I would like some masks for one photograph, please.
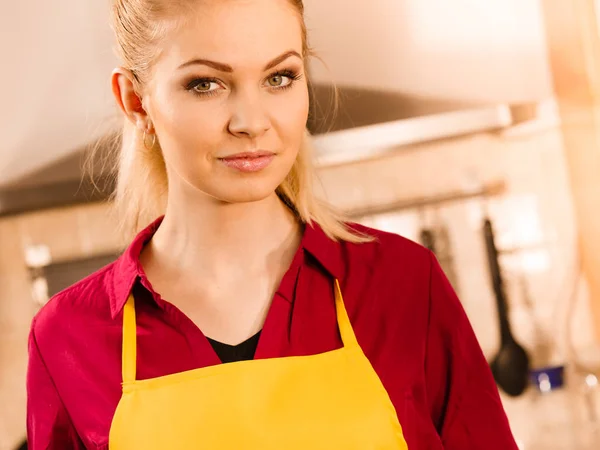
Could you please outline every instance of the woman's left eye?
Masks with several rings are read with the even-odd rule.
[[[287,76],[283,75],[276,75],[269,77],[268,82],[271,87],[279,87],[286,86],[292,82],[291,78]]]
[[[268,77],[266,81],[267,81],[268,87],[278,89],[289,87],[300,77],[294,73],[287,71],[276,73]]]

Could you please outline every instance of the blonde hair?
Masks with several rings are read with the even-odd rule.
[[[114,205],[120,218],[122,230],[129,234],[134,233],[165,212],[167,199],[168,183],[165,164],[158,141],[147,146],[145,134],[125,118],[122,133],[112,141],[111,146],[119,155],[114,159],[116,166],[116,188],[113,194]],[[139,93],[150,79],[153,62],[161,55],[157,43],[169,30],[179,25],[185,16],[184,8],[193,6],[194,0],[112,0],[112,25],[117,39],[117,51],[125,68],[133,74],[135,91]],[[364,243],[372,238],[347,227],[344,215],[322,200],[314,193],[314,181],[315,173],[309,135],[306,131],[298,156],[291,170],[276,191],[279,196],[296,214],[301,222],[311,225],[317,223],[330,239]],[[304,6],[302,0],[287,0],[296,10],[301,20],[304,58],[308,59],[313,53],[307,43],[307,32],[304,20]]]

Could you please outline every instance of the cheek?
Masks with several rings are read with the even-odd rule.
[[[223,130],[225,120],[223,116],[222,107],[214,102],[203,102],[195,98],[189,93],[177,93],[156,103],[156,125],[166,157],[172,160],[182,160],[186,163],[193,159],[207,159],[219,141]]]
[[[274,119],[272,120],[273,124],[281,138],[289,145],[296,143],[299,144],[303,136],[308,118],[309,104],[308,92],[306,87],[302,88],[298,87],[294,92],[287,95],[283,95],[281,101],[278,101],[276,108],[276,114],[273,115]]]
[[[186,138],[202,136],[215,124],[217,115],[215,111],[214,105],[210,105],[194,99],[192,94],[178,94],[173,98],[169,99],[161,105],[162,119],[165,132],[182,138]]]

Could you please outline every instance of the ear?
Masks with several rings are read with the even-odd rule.
[[[148,130],[151,126],[151,122],[149,117],[143,106],[142,100],[134,88],[134,77],[132,72],[126,69],[120,67],[113,70],[111,80],[112,91],[118,106],[128,119],[137,127],[141,130]]]

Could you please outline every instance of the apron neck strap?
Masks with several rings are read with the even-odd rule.
[[[123,383],[130,383],[135,381],[136,377],[136,360],[137,362],[136,351],[137,342],[136,335],[136,315],[133,295],[130,295],[124,307],[123,314],[123,333],[122,356],[122,371]]]
[[[345,307],[339,282],[336,278],[335,283],[335,301],[337,320],[342,341],[345,347],[357,347],[358,343]]]
[[[136,381],[136,364],[137,360],[136,351],[137,344],[136,333],[136,317],[134,299],[133,295],[130,295],[124,307],[123,314],[123,333],[122,356],[122,373],[123,383],[130,383]],[[335,283],[335,301],[337,320],[342,341],[345,347],[357,347],[358,343],[345,307],[339,282],[336,278]]]

